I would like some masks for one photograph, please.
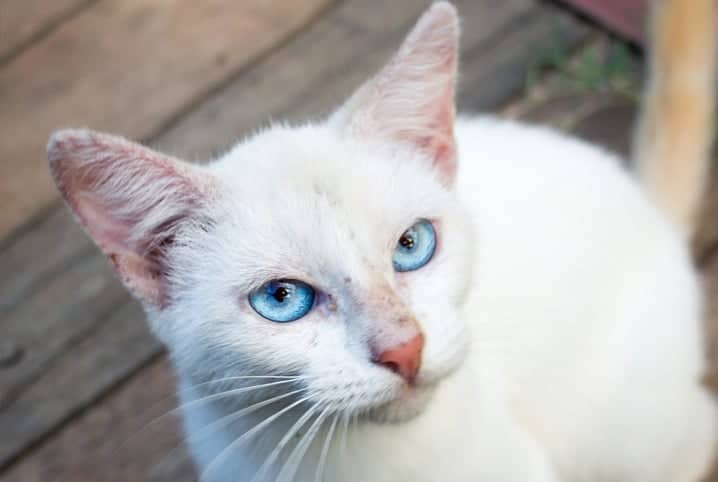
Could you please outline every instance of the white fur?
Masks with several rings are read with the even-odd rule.
[[[432,7],[390,65],[327,121],[299,127],[273,126],[240,143],[220,159],[202,168],[171,168],[170,161],[120,141],[78,131],[59,134],[49,145],[54,175],[88,231],[112,258],[131,289],[163,295],[143,297],[153,330],[168,348],[179,375],[187,441],[203,480],[218,482],[399,482],[696,482],[708,466],[717,434],[713,401],[699,383],[704,367],[701,333],[702,299],[685,241],[610,154],[552,131],[489,118],[467,119],[452,125],[456,16],[447,4]],[[247,302],[248,294],[270,279],[300,278],[318,291],[316,307],[300,320],[281,324],[260,317]],[[379,337],[391,346],[409,339],[405,319],[417,320],[426,341],[415,387],[373,361],[369,341]],[[420,218],[432,220],[440,239],[433,260],[417,271],[396,273],[391,255],[402,232]],[[109,170],[115,156],[124,171],[143,175],[102,174],[87,176],[87,165]],[[156,248],[150,254],[125,239],[145,239],[150,232]],[[180,175],[182,183],[160,182],[156,190],[148,180]],[[120,220],[99,228],[89,219]],[[87,162],[87,146],[103,151]],[[151,255],[153,272],[137,261]],[[404,87],[408,72],[423,72]],[[162,220],[172,213],[169,229]]]
[[[459,304],[471,333],[472,353],[456,374],[441,384],[421,415],[403,423],[383,424],[366,419],[350,426],[345,456],[336,435],[329,453],[325,481],[453,480],[690,482],[698,480],[710,459],[715,432],[714,407],[698,381],[704,368],[700,335],[701,296],[682,238],[643,195],[613,157],[597,149],[547,130],[488,118],[460,121],[457,130],[459,152],[458,195],[464,209],[424,171],[364,152],[361,145],[347,145],[325,126],[270,130],[241,145],[212,167],[236,193],[221,207],[226,227],[210,234],[195,253],[181,251],[184,284],[177,310],[155,317],[153,326],[172,349],[183,381],[182,402],[187,403],[201,395],[189,386],[204,379],[202,369],[222,374],[280,372],[298,364],[305,375],[321,376],[317,391],[332,383],[361,386],[363,396],[379,400],[393,389],[392,376],[368,364],[359,347],[352,347],[347,325],[324,313],[290,325],[274,325],[237,308],[233,290],[267,270],[268,278],[301,266],[324,284],[342,290],[344,274],[360,286],[374,268],[403,294],[427,329],[426,371],[443,372],[441,357],[468,335],[456,313]],[[390,241],[417,216],[442,219],[442,246],[436,260],[400,287],[388,262]],[[191,435],[237,408],[208,403],[185,409],[190,445],[201,470],[244,431],[268,415],[267,411],[241,419],[234,428],[193,444]],[[225,466],[212,471],[210,481],[247,481],[302,410],[298,409],[262,434],[263,443],[235,447]],[[325,423],[295,480],[312,481],[329,423]],[[270,365],[254,370],[241,367],[238,356]],[[473,274],[473,287],[466,301],[460,293]],[[348,307],[347,321],[362,315],[361,307]],[[203,360],[219,343],[227,352]],[[463,221],[467,217],[475,224],[475,242]],[[324,189],[308,195],[306,188],[320,182]],[[345,236],[349,229],[359,231],[354,242]],[[383,259],[386,266],[374,266],[366,260]],[[273,467],[279,471],[291,447]],[[339,367],[353,373],[331,373]]]

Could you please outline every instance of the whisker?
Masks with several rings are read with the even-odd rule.
[[[315,476],[315,482],[322,482],[324,475],[326,459],[327,459],[329,448],[331,444],[332,438],[339,419],[339,414],[335,414],[331,424],[328,432],[325,438],[325,442],[322,448],[321,454],[318,462],[317,469]]]
[[[218,429],[228,425],[234,421],[259,409],[270,404],[284,399],[302,392],[306,392],[307,388],[302,388],[264,400],[255,403],[230,414],[220,418],[203,427],[200,431],[192,434],[188,434],[184,442],[195,442],[203,440],[211,433]],[[176,445],[169,453],[163,457],[162,461],[157,465],[161,467],[165,459],[171,459],[176,452],[181,449],[182,445]]]
[[[359,423],[359,418],[360,414],[357,412],[353,414],[352,419],[352,424],[355,428],[356,431],[356,427]],[[350,428],[351,430],[351,427]]]
[[[351,432],[353,429],[356,433],[356,426],[358,422],[359,414],[358,412],[354,412],[350,417],[349,422],[347,429],[347,433]],[[351,458],[351,453],[349,447],[347,447],[347,456]]]
[[[200,480],[204,480],[205,476],[210,474],[212,470],[218,466],[238,447],[260,430],[267,426],[282,415],[298,405],[312,398],[310,395],[297,400],[286,407],[263,420],[237,438],[221,451],[209,465],[205,469],[200,476]]]
[[[270,404],[307,391],[307,388],[301,388],[296,390],[275,396],[269,399],[263,400],[242,408],[230,414],[224,416],[214,421],[203,427],[199,433],[201,437],[205,433],[210,433],[218,429],[223,428],[235,421]],[[194,435],[189,439],[195,441]]]
[[[238,376],[231,376],[218,378],[203,382],[186,386],[189,388],[195,388],[199,387],[227,381],[233,381],[251,379],[283,379],[287,380],[291,379],[296,380],[310,378],[314,377],[307,375],[301,376],[303,375],[240,375]]]
[[[321,403],[317,402],[307,410],[305,412],[290,428],[277,445],[265,460],[253,477],[251,482],[261,480],[260,475],[264,475],[269,466],[276,460],[282,450],[291,439],[297,432],[316,411],[320,404]]]
[[[347,455],[348,451],[347,447],[348,429],[350,414],[346,413],[342,415],[342,425],[343,433],[342,431],[341,449],[340,451],[343,465],[346,465],[347,460]]]
[[[136,437],[143,434],[148,430],[152,428],[162,421],[171,416],[175,415],[184,409],[219,399],[264,388],[296,382],[293,378],[288,380],[283,380],[262,384],[228,390],[203,397],[181,404],[174,408],[155,418],[130,437],[122,446]]]
[[[239,394],[255,390],[255,389],[264,388],[296,382],[305,379],[295,378],[289,378],[263,384],[239,387],[208,395],[180,405],[174,409],[174,411],[193,406],[200,403],[217,399],[220,399],[226,396]]]
[[[292,482],[297,471],[300,466],[307,451],[325,419],[327,413],[332,407],[332,405],[327,405],[310,427],[305,435],[295,447],[289,457],[286,461],[277,477],[277,482]]]
[[[229,381],[234,381],[250,379],[266,379],[289,380],[298,381],[316,377],[306,375],[302,376],[266,375],[244,375],[242,376],[236,376],[224,377],[190,385],[184,385],[188,388],[192,389]],[[169,399],[176,398],[176,393],[162,398],[143,411],[143,413],[152,412],[158,407],[166,403]],[[180,406],[175,408],[182,408]]]

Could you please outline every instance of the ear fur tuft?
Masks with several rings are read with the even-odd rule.
[[[164,307],[166,300],[165,276],[167,269],[164,256],[166,248],[171,244],[179,223],[197,211],[211,192],[213,183],[203,171],[195,167],[119,137],[81,129],[56,131],[50,138],[47,148],[47,155],[52,176],[60,192],[82,226],[110,261],[113,267],[130,291],[143,301],[157,307]]]
[[[438,171],[448,183],[453,182],[456,166],[456,150],[453,130],[455,111],[455,86],[457,74],[459,25],[457,13],[453,6],[445,1],[433,5],[419,20],[405,40],[397,53],[375,77],[363,85],[330,119],[330,123],[339,127],[352,136],[367,137],[411,145],[429,157]]]

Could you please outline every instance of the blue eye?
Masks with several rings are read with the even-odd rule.
[[[431,260],[436,248],[436,233],[430,221],[421,219],[403,233],[397,243],[392,260],[395,271],[402,272],[417,270],[425,265]]]
[[[271,321],[283,323],[294,321],[303,317],[313,308],[315,297],[315,291],[310,285],[296,280],[275,280],[266,283],[256,290],[249,294],[248,300],[253,309],[261,316]]]

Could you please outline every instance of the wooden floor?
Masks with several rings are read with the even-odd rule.
[[[58,127],[83,126],[120,133],[191,160],[209,158],[269,119],[286,118],[293,120],[323,115],[384,62],[429,0],[284,0],[278,3],[261,0],[172,0],[3,0],[0,10],[0,200],[0,328],[0,480],[6,482],[72,481],[181,482],[197,480],[179,438],[171,368],[160,346],[148,333],[141,311],[112,276],[103,258],[75,225],[50,184],[43,147],[50,132]],[[587,41],[594,31],[553,6],[533,0],[456,0],[464,25],[459,105],[463,111],[503,111],[507,114],[555,124],[624,152],[634,106],[624,98],[597,103],[592,94],[535,102],[523,97],[529,66],[558,45],[568,51]],[[707,273],[713,268],[718,226],[706,223],[696,252]],[[567,113],[573,113],[583,105],[588,115],[566,123]]]

